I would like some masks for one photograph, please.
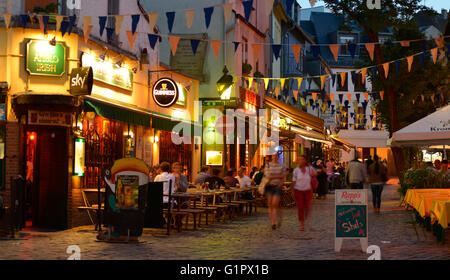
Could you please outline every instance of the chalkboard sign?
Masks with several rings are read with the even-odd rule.
[[[336,237],[343,238],[363,238],[367,237],[367,205],[336,205]]]

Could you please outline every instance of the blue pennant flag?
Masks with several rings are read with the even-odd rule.
[[[426,50],[426,40],[422,40],[421,42],[420,40],[420,45],[423,52],[427,51]]]
[[[339,99],[340,103],[341,104],[342,104],[343,98],[343,94],[338,94]]]
[[[286,0],[286,11],[289,17],[290,16],[291,16],[292,7],[294,2],[294,0]]]
[[[352,119],[353,117],[354,119],[354,113],[352,112],[350,114]]]
[[[313,57],[317,59],[319,57],[320,53],[320,46],[316,45],[312,45],[311,48],[313,55]]]
[[[72,33],[73,27],[75,24],[77,18],[76,15],[71,15],[73,16],[69,16],[69,20],[70,24],[68,30],[68,34],[70,35]]]
[[[331,105],[331,100],[329,100],[327,102],[329,108]]]
[[[395,63],[396,69],[396,73],[399,74],[400,72],[401,60],[396,60]]]
[[[49,16],[47,15],[43,15],[42,19],[43,17],[44,30],[44,34],[48,33],[47,32],[47,27],[49,20]]]
[[[148,34],[148,38],[151,48],[154,50],[157,40],[158,42],[159,36],[159,35],[152,34]]]
[[[204,12],[206,28],[208,29],[210,24],[212,15],[214,10],[214,7],[206,7],[208,8],[204,8]]]
[[[237,42],[233,41],[234,47],[234,51],[236,52],[238,47],[240,43],[241,42]]]
[[[138,14],[136,14],[131,16],[132,18],[132,31],[131,29],[133,36],[136,31],[137,27],[138,24],[140,19],[140,15]]]
[[[344,103],[345,106],[348,107],[349,101],[347,100],[345,100]]]
[[[22,26],[24,28],[26,28],[27,21],[29,16],[26,14],[22,15],[20,15]]]
[[[377,66],[373,66],[375,67],[372,67],[373,74],[373,78],[376,79],[377,74],[378,70]]]
[[[107,42],[110,42],[112,38],[112,36],[115,30],[114,28],[106,28],[107,32]]]
[[[166,12],[166,14],[168,25],[169,32],[171,33],[172,31],[173,26],[175,17],[175,12]]]
[[[244,12],[246,21],[249,21],[252,9],[253,4],[253,0],[249,0],[247,1],[243,1],[242,3],[244,8]]]
[[[446,44],[447,51],[446,52],[446,53],[447,58],[450,54],[450,44]]]
[[[366,110],[368,103],[367,101],[364,101],[362,104],[364,111]]]
[[[356,72],[355,71],[351,71],[351,76],[352,84],[355,85],[356,79]]]
[[[330,77],[332,77],[332,86],[334,87],[335,86],[336,78],[336,74],[334,74]]]
[[[105,27],[107,19],[107,17],[105,16],[99,16],[99,24],[100,28],[99,31],[100,37],[102,37],[104,32]]]
[[[60,36],[64,37],[65,34],[68,30],[70,23],[66,21],[63,21],[61,22],[60,31],[62,35]]]
[[[309,103],[312,108],[314,101],[311,99],[309,99]]]
[[[190,41],[192,50],[194,55],[196,54],[198,46],[199,46],[200,40],[196,40],[192,39]]]
[[[354,59],[356,51],[356,49],[357,45],[354,43],[348,43],[348,49],[351,55],[352,59]]]
[[[281,44],[273,44],[272,46],[272,50],[276,60],[278,60],[278,59],[280,55],[281,48]]]
[[[360,99],[360,94],[358,93],[356,94],[355,95],[358,102],[359,105]]]
[[[419,56],[420,62],[421,67],[425,67],[424,66],[425,52],[422,52],[422,54],[421,52]]]

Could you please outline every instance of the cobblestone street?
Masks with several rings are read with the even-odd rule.
[[[0,259],[65,259],[70,255],[65,252],[69,245],[78,245],[81,249],[81,259],[202,259],[206,260],[221,259],[231,260],[236,259],[246,260],[271,259],[367,259],[369,255],[361,251],[358,240],[346,240],[340,253],[334,253],[333,225],[334,221],[334,195],[329,195],[325,201],[314,200],[312,216],[304,232],[299,231],[295,208],[285,209],[283,225],[279,230],[271,230],[266,208],[260,208],[257,215],[235,219],[230,223],[212,225],[197,231],[186,231],[169,236],[165,236],[162,231],[145,230],[139,244],[113,244],[95,241],[96,233],[92,230],[93,226],[78,228],[60,232],[22,232],[17,240],[0,240]],[[387,185],[383,193],[382,215],[374,215],[369,206],[369,245],[377,245],[381,247],[381,259],[450,259],[450,239],[447,231],[447,243],[443,245],[437,242],[434,236],[421,227],[412,223],[412,213],[399,207],[399,196],[396,191],[398,185]]]

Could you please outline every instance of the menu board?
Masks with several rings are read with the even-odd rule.
[[[336,205],[336,237],[359,238],[363,238],[367,237],[367,205]]]

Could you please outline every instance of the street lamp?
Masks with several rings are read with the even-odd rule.
[[[216,84],[217,90],[221,98],[226,100],[230,99],[231,95],[231,90],[233,83],[233,76],[229,75],[228,74],[228,70],[226,66],[224,66],[223,72],[224,74],[217,82]]]

